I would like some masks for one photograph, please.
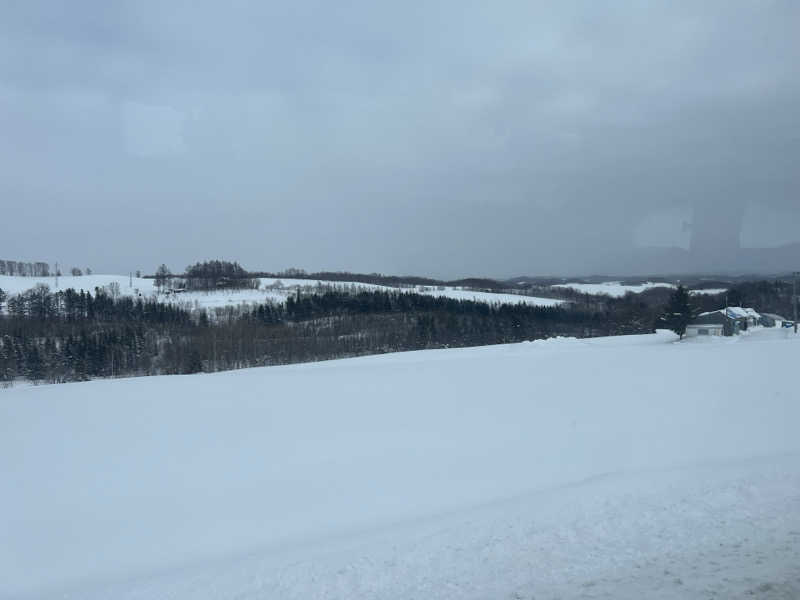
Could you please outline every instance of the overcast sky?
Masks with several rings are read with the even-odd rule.
[[[0,258],[41,260],[92,267],[99,272],[153,271],[163,261],[176,271],[199,259],[228,258],[254,269],[304,268],[427,274],[434,276],[608,273],[648,269],[645,246],[688,247],[698,201],[706,212],[743,211],[740,239],[743,246],[772,246],[800,241],[800,4],[796,1],[535,2],[401,1],[183,2],[98,0],[75,2],[6,2],[0,10]]]

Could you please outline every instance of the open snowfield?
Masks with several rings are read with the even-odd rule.
[[[260,288],[256,289],[185,292],[173,295],[162,294],[157,297],[163,302],[178,304],[189,309],[200,308],[210,309],[227,306],[256,305],[266,302],[282,303],[298,288],[305,289],[361,291],[379,290],[408,292],[488,303],[513,304],[522,303],[538,306],[554,306],[560,304],[561,300],[510,294],[473,291],[448,286],[443,289],[422,286],[397,288],[357,282],[340,282],[285,278],[260,278]],[[26,291],[40,283],[48,285],[53,290],[71,288],[93,293],[96,288],[106,287],[113,282],[118,283],[120,295],[149,297],[156,294],[155,280],[118,275],[106,275],[62,276],[58,278],[58,288],[54,277],[28,277],[0,275],[0,288],[12,296]]]
[[[292,290],[298,287],[315,287],[358,291],[363,290],[372,291],[376,290],[405,292],[479,302],[506,304],[516,304],[521,303],[536,306],[555,306],[563,303],[562,300],[529,296],[517,294],[475,291],[453,286],[430,286],[395,287],[355,282],[342,282],[288,279],[279,279],[261,278],[261,289],[275,289],[275,285]]]
[[[29,277],[0,275],[0,288],[10,294],[18,294],[26,291],[41,283],[47,285],[53,290],[73,288],[78,291],[84,291],[94,293],[95,288],[108,286],[111,282],[116,282],[120,287],[121,295],[134,295],[137,291],[147,296],[155,293],[154,280],[142,278],[130,277],[126,275],[94,275],[73,276],[69,275],[58,277],[58,287],[56,287],[56,277]]]
[[[800,403],[796,374],[799,340],[778,329],[755,331],[743,338],[674,344],[672,333],[579,341],[563,339],[481,348],[418,352],[214,374],[113,380],[0,390],[0,598],[160,599],[459,598],[753,598],[800,597]]]
[[[675,288],[675,284],[659,282],[647,282],[637,285],[629,285],[615,281],[591,284],[589,283],[575,283],[555,284],[550,287],[561,288],[570,288],[583,293],[594,294],[604,294],[614,297],[623,297],[627,292],[639,293],[655,287],[660,287]],[[727,289],[722,288],[718,289],[693,290],[689,293],[696,294],[716,294],[725,292]]]
[[[514,294],[474,291],[451,287],[446,287],[443,291],[436,288],[420,288],[408,290],[423,294],[460,300],[468,300],[477,302],[509,304],[516,304],[521,303],[536,306],[555,306],[563,303],[565,301],[549,298],[544,298]]]

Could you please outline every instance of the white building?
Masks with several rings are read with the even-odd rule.
[[[685,334],[687,337],[702,336],[728,336],[735,335],[749,328],[761,324],[761,315],[751,308],[735,307],[728,307],[724,309],[703,313],[697,317],[687,326]]]

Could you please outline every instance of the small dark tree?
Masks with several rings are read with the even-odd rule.
[[[688,290],[680,284],[677,289],[673,292],[658,323],[678,334],[681,339],[685,333],[687,326],[694,316],[693,308],[690,303],[690,298]]]
[[[7,293],[0,289],[0,312],[2,312],[3,305],[7,297]]]

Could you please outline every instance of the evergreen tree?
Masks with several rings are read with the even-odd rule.
[[[668,329],[678,334],[681,340],[685,332],[687,326],[694,316],[694,310],[690,303],[690,298],[688,290],[681,284],[672,294],[670,298],[663,314],[659,319],[660,324]]]

